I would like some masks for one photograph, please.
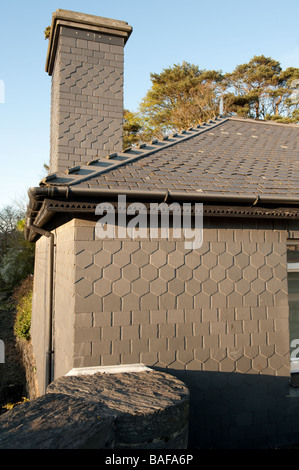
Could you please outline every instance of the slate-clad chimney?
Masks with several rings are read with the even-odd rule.
[[[124,46],[133,30],[126,22],[63,10],[58,10],[53,14],[46,66],[46,71],[52,78],[51,101],[50,165],[50,173],[64,170],[71,167],[85,163],[95,158],[105,156],[110,153],[122,150],[123,102],[123,58]]]

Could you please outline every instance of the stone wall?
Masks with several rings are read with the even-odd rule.
[[[19,405],[0,418],[0,449],[7,449],[161,449],[187,449],[188,442],[189,391],[182,382],[168,374],[148,370],[143,372],[117,373],[98,373],[94,375],[75,377],[62,377],[50,385],[46,394],[30,402]]]
[[[21,357],[21,363],[25,373],[26,389],[26,396],[30,399],[36,399],[39,395],[39,390],[36,372],[36,364],[31,341],[27,341],[18,337],[16,345],[17,349],[20,353]]]

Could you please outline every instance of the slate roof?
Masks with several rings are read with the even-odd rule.
[[[74,186],[82,188],[149,190],[164,190],[209,194],[217,193],[230,194],[278,196],[299,197],[299,126],[227,117],[219,119],[174,135],[163,141],[157,141],[120,153],[111,155],[104,159],[94,160],[85,165],[68,170],[66,174],[52,174],[42,180],[40,186]]]

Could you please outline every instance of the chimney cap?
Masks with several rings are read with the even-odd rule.
[[[49,42],[46,63],[46,71],[50,76],[52,73],[60,26],[66,26],[74,28],[81,29],[88,31],[116,36],[123,38],[125,44],[131,35],[133,28],[128,23],[124,21],[87,14],[67,10],[59,9],[52,14],[51,32]]]

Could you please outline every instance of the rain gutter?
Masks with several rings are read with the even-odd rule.
[[[36,203],[46,197],[54,198],[61,197],[68,199],[73,196],[76,197],[83,197],[106,198],[108,202],[110,196],[116,198],[120,195],[125,195],[134,199],[138,198],[150,200],[151,199],[168,199],[195,202],[204,202],[225,203],[229,202],[251,204],[255,205],[259,203],[268,204],[282,204],[287,206],[297,204],[299,204],[299,197],[269,196],[258,194],[247,195],[237,194],[227,194],[219,193],[209,194],[198,191],[191,192],[164,190],[153,191],[149,190],[123,189],[105,189],[89,188],[63,187],[48,187],[34,187],[29,189],[29,196],[31,203],[33,209],[39,207]]]
[[[275,206],[279,205],[286,208],[299,208],[299,197],[269,196],[261,194],[241,195],[243,194],[204,193],[200,191],[186,192],[182,191],[162,190],[116,189],[84,188],[73,186],[44,186],[30,188],[28,192],[29,200],[26,217],[26,225],[25,235],[27,239],[31,240],[29,225],[33,224],[42,206],[44,199],[72,201],[78,200],[99,201],[107,202],[118,199],[118,196],[126,196],[128,200],[152,202],[150,201],[165,202],[178,201],[182,202],[210,204],[221,207],[227,204],[246,206],[257,207],[263,205]],[[38,223],[39,227],[48,221],[55,214],[52,211],[43,216],[43,221]]]

